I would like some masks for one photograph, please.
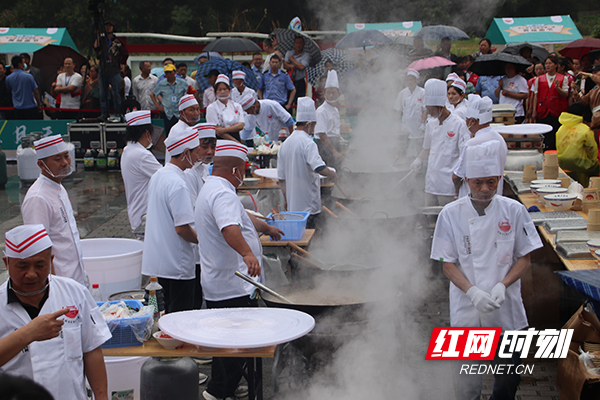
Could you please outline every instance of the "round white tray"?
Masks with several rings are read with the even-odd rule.
[[[544,134],[549,132],[553,129],[551,125],[545,124],[535,123],[530,124],[518,124],[499,126],[492,128],[496,131],[501,134],[531,135],[537,135]]]
[[[277,168],[266,168],[262,169],[256,169],[254,172],[255,175],[265,178],[278,180],[277,179]]]
[[[261,348],[288,342],[303,336],[310,332],[315,326],[315,319],[308,314],[296,310],[273,308],[232,308],[228,309],[206,309],[172,313],[161,317],[158,323],[160,330],[177,339],[189,343],[201,346],[215,348],[233,348],[237,349],[252,348]]]

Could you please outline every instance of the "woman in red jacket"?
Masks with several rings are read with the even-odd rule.
[[[552,126],[553,130],[545,135],[544,140],[546,150],[556,150],[555,138],[556,132],[560,126],[558,119],[561,113],[567,111],[568,106],[569,84],[568,79],[563,75],[557,73],[557,69],[559,62],[558,57],[554,56],[548,56],[545,61],[546,74],[537,77],[534,83],[534,93],[533,112],[532,117],[535,122],[548,124]]]

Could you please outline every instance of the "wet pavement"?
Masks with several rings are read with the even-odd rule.
[[[134,238],[128,222],[123,184],[120,172],[85,172],[81,164],[71,180],[63,182],[68,191],[76,216],[81,238],[98,238],[105,237]],[[429,332],[436,326],[449,326],[448,295],[448,280],[440,273],[433,273],[429,279],[433,288],[431,295],[414,306],[415,323],[421,327],[420,331]],[[535,364],[533,375],[523,377],[516,399],[524,400],[536,398],[558,400],[559,390],[555,383],[556,375],[556,360],[525,360],[525,364]],[[0,233],[4,238],[4,232],[23,223],[19,206],[27,191],[27,187],[23,187],[18,179],[16,165],[9,163],[9,181],[5,191],[0,191]],[[423,388],[420,399],[452,399],[451,381],[448,377],[448,364],[444,362],[419,363],[419,373],[430,377],[430,384]],[[271,370],[273,363],[272,359],[264,359],[264,397],[274,399]],[[483,399],[487,399],[491,393],[493,377],[485,375]],[[422,337],[422,348],[414,351],[425,355],[430,336]],[[536,328],[561,328],[559,323],[546,326],[536,325]],[[202,366],[200,371],[210,375],[210,365]],[[1,282],[6,279],[6,271],[0,271]],[[206,388],[205,384],[200,386],[200,393]],[[2,239],[0,246],[2,251],[5,243]]]

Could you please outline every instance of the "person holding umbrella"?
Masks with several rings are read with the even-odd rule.
[[[226,75],[221,74],[217,77],[215,85],[215,90],[217,101],[209,105],[206,112],[206,122],[215,126],[216,134],[219,139],[233,140],[241,143],[240,133],[244,128],[244,124],[245,114],[240,104],[230,100],[231,89],[229,79]]]
[[[306,69],[310,64],[310,54],[304,50],[305,43],[303,37],[297,37],[294,41],[294,49],[286,52],[283,64],[286,71],[293,71],[292,76],[296,92],[294,102],[297,102],[298,97],[302,97],[306,95]]]
[[[458,64],[461,60],[456,55],[451,52],[452,41],[449,37],[445,37],[440,40],[439,50],[434,53],[434,56],[439,56],[447,59],[453,62]]]
[[[528,96],[528,87],[527,82],[523,76],[517,74],[517,66],[512,63],[505,63],[505,71],[506,75],[499,80],[497,89],[495,90],[495,94],[499,99],[499,104],[510,104],[514,106],[516,110],[516,114],[515,115],[517,123],[522,123],[525,117],[525,111],[523,106],[523,102]]]

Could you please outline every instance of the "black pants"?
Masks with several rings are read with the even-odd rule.
[[[558,118],[553,117],[552,115],[548,114],[548,116],[544,118],[537,118],[536,121],[538,123],[547,124],[553,126],[553,131],[549,132],[544,135],[544,144],[545,150],[556,150],[556,131],[560,128],[561,124],[559,123]]]
[[[42,119],[42,115],[39,111],[37,107],[32,107],[34,108],[24,109],[15,109],[14,111],[14,115],[15,119],[20,120],[29,120]]]
[[[181,311],[186,311],[194,309],[200,309],[202,305],[202,290],[200,284],[200,265],[196,264],[196,278],[187,280],[178,280],[158,277],[159,284],[163,287],[165,304],[165,313],[171,313]]]
[[[168,137],[171,128],[177,123],[179,119],[175,116],[169,119],[164,112],[161,112],[161,115],[164,121],[165,128],[164,129],[164,135]]]
[[[243,375],[244,358],[220,357],[213,357],[211,378],[208,384],[207,391],[212,395],[218,398],[224,398],[233,396],[236,389]],[[257,300],[253,300],[248,296],[236,298],[220,301],[206,301],[208,309],[227,308],[258,307]]]
[[[322,140],[320,138],[315,141],[317,145],[320,155],[325,163],[329,167],[333,167],[337,169],[341,169],[341,165],[337,161],[334,156],[333,152],[332,152],[324,145]],[[341,138],[336,136],[334,137],[328,137],[335,150],[339,152],[340,150],[340,144]]]
[[[306,91],[307,87],[306,80],[304,79],[294,80],[294,85],[296,89],[296,92],[293,104],[297,104],[297,98],[302,97],[306,96]]]

